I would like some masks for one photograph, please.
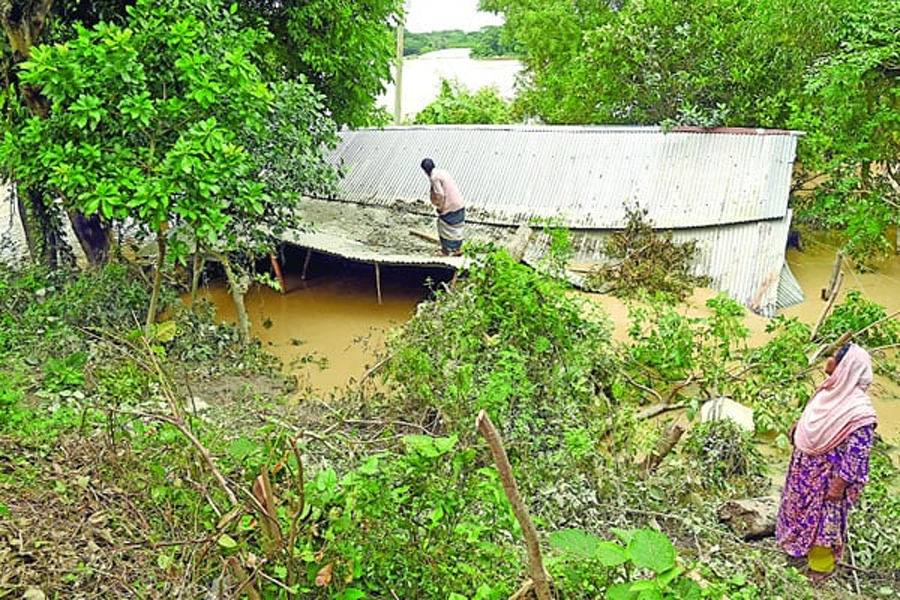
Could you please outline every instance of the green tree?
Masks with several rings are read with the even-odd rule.
[[[798,95],[805,70],[826,49],[837,45],[836,25],[849,3],[843,0],[824,3],[807,0],[774,0],[749,4],[740,0],[650,0],[612,3],[550,1],[537,5],[526,0],[482,0],[482,7],[505,13],[507,32],[523,45],[526,80],[521,102],[525,113],[551,123],[603,123],[658,124],[668,121],[707,126],[716,124],[782,127],[788,115],[789,101]],[[545,35],[551,26],[555,35]]]
[[[440,92],[437,98],[418,113],[414,119],[414,124],[502,124],[514,122],[510,104],[501,97],[496,87],[484,87],[472,93],[466,87],[457,81],[452,81],[442,78]]]
[[[87,23],[96,22],[102,14],[112,14],[121,9],[121,2],[105,0],[96,2],[37,0],[5,0],[0,3],[0,16],[6,36],[2,50],[6,59],[3,63],[3,104],[4,120],[7,126],[15,127],[30,116],[47,118],[51,105],[39,87],[21,83],[18,77],[19,65],[30,57],[31,47],[43,38],[58,39],[68,30],[64,23],[75,21]],[[32,180],[28,186],[19,184],[15,173],[1,165],[3,180],[11,185],[22,221],[28,248],[33,260],[51,268],[75,261],[63,234],[63,221],[68,218],[89,262],[95,265],[105,262],[109,245],[108,232],[99,220],[74,211],[66,214],[47,196],[50,192],[45,181]],[[61,25],[59,15],[65,16]]]
[[[884,234],[889,226],[900,222],[900,57],[900,16],[894,3],[883,0],[868,0],[842,20],[839,34],[843,41],[839,49],[817,63],[812,71],[803,95],[797,102],[792,125],[808,132],[800,148],[800,158],[805,169],[822,182],[809,199],[797,199],[800,217],[831,227],[846,229],[849,254],[865,265],[892,247]]]
[[[574,1],[550,0],[541,3],[525,0],[480,0],[480,10],[503,13],[505,20],[504,29],[511,39],[522,46],[523,86],[516,101],[521,112],[549,123],[590,123],[578,105],[589,91],[589,83],[582,68],[580,55],[584,46],[583,35],[612,18],[613,10],[604,4],[579,0]]]
[[[403,0],[365,0],[354,2],[339,0],[288,0],[276,3],[263,0],[243,0],[241,4],[250,16],[265,18],[274,37],[267,48],[267,63],[276,78],[304,78],[323,94],[329,115],[340,125],[360,126],[378,124],[383,113],[376,108],[377,97],[385,91],[385,83],[392,79],[391,65],[396,53],[396,28],[403,15]]]
[[[324,147],[333,135],[333,124],[322,115],[320,97],[308,86],[297,84],[266,85],[252,59],[253,50],[266,38],[266,33],[244,26],[234,10],[210,0],[188,0],[160,5],[150,0],[141,0],[128,11],[128,27],[102,23],[91,29],[77,26],[77,37],[61,45],[33,47],[30,60],[22,64],[21,81],[41,89],[51,106],[47,118],[31,117],[19,132],[7,132],[0,150],[0,159],[26,183],[46,180],[68,207],[110,222],[130,218],[155,237],[157,250],[156,278],[146,322],[148,330],[155,316],[166,258],[184,262],[189,252],[188,241],[193,241],[225,262],[244,335],[248,327],[242,300],[247,279],[229,258],[229,252],[249,252],[265,244],[274,245],[274,227],[287,218],[300,193],[328,184],[330,169],[321,165]],[[290,184],[295,194],[278,193]]]
[[[474,58],[488,58],[493,57],[516,56],[522,51],[520,45],[510,41],[503,31],[503,28],[499,26],[487,26],[470,35],[475,39],[471,44],[471,56]]]

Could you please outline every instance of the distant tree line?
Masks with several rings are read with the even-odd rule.
[[[521,45],[504,36],[502,28],[497,26],[486,26],[475,32],[466,32],[458,29],[423,33],[404,32],[404,56],[415,56],[435,51],[454,48],[471,48],[471,56],[477,58],[506,57],[517,56],[521,50]]]

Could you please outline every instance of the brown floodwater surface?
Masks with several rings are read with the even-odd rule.
[[[374,267],[315,254],[306,281],[299,279],[303,253],[296,252],[287,256],[283,269],[287,290],[285,295],[264,286],[253,287],[246,297],[252,334],[261,340],[265,348],[283,361],[288,372],[296,376],[302,388],[310,387],[319,394],[338,392],[362,377],[375,360],[375,348],[382,343],[388,331],[403,324],[414,314],[417,304],[431,295],[426,281],[448,281],[453,274],[446,270],[381,266],[382,304],[377,301]],[[791,249],[787,255],[788,264],[804,290],[807,299],[801,304],[784,310],[783,314],[813,325],[818,319],[825,305],[820,296],[821,289],[827,286],[832,273],[837,247],[825,241],[807,240],[803,253]],[[900,257],[893,257],[873,273],[860,273],[845,265],[845,279],[838,303],[850,288],[862,291],[866,297],[884,306],[889,313],[900,310]],[[870,391],[879,417],[879,432],[887,440],[900,445],[900,386],[879,377]],[[582,294],[601,305],[615,322],[617,339],[627,336],[628,309],[620,300],[594,294]],[[216,283],[203,291],[217,305],[221,319],[234,321],[234,309],[223,284]],[[766,320],[749,312],[744,321],[750,331],[749,343],[754,346],[764,344]],[[706,314],[705,301],[716,293],[701,288],[684,305],[684,312],[693,316]],[[325,360],[322,365],[315,361],[303,361],[304,357]]]
[[[309,388],[320,394],[335,392],[360,379],[373,364],[376,348],[382,345],[388,331],[407,322],[414,313],[416,306],[430,294],[428,282],[448,281],[453,272],[439,269],[419,269],[381,266],[382,303],[378,302],[374,267],[314,254],[307,279],[302,281],[300,274],[301,257],[290,257],[283,269],[286,290],[284,294],[263,285],[254,285],[246,296],[245,302],[251,321],[251,334],[260,340],[266,350],[281,359],[287,371],[296,376],[302,389]],[[233,322],[235,318],[233,303],[223,282],[217,282],[202,290],[201,296],[209,299],[216,305],[219,319]]]

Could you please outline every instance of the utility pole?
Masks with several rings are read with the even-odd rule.
[[[397,37],[395,80],[394,121],[395,125],[401,125],[402,117],[402,78],[404,41],[403,41],[405,25],[405,14],[398,24],[396,39]]]

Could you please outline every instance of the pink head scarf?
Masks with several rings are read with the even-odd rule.
[[[876,414],[866,391],[872,381],[873,376],[870,355],[856,344],[852,344],[833,372],[817,390],[808,403],[797,425],[794,436],[794,444],[797,449],[808,455],[818,455],[823,454],[837,447],[850,433],[863,426],[876,423]]]

